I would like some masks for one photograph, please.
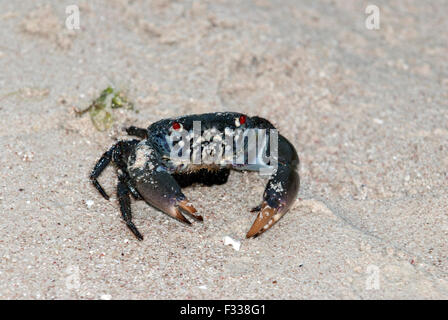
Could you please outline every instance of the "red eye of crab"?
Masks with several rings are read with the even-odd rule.
[[[239,121],[240,125],[243,125],[246,121],[246,116],[243,115],[239,117]]]
[[[172,128],[175,130],[179,130],[181,127],[181,125],[177,122],[175,122],[172,124]]]

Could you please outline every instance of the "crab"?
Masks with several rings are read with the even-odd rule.
[[[131,204],[131,196],[136,200],[143,200],[150,205],[187,225],[191,224],[184,214],[202,222],[203,218],[180,189],[196,183],[212,186],[226,183],[231,169],[243,171],[258,171],[269,176],[261,203],[250,211],[258,213],[253,224],[247,233],[245,238],[255,238],[273,226],[294,204],[299,190],[300,180],[298,172],[299,158],[293,145],[284,137],[278,133],[273,125],[267,120],[256,116],[250,117],[242,113],[228,112],[189,115],[157,121],[145,129],[132,126],[125,129],[128,134],[140,139],[120,140],[103,154],[94,167],[90,179],[94,186],[105,199],[109,200],[109,196],[98,182],[98,178],[103,170],[112,162],[116,167],[118,178],[117,195],[122,217],[127,226],[137,239],[143,240],[143,236],[132,221]],[[251,140],[251,135],[255,134],[256,138]]]

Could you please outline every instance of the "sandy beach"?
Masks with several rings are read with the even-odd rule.
[[[0,299],[448,299],[448,19],[447,1],[330,1],[262,0],[172,1],[168,0],[30,1],[0,1]],[[269,119],[295,146],[300,158],[301,187],[295,206],[273,227],[257,239],[244,239],[257,214],[248,211],[261,201],[266,179],[253,172],[232,172],[227,184],[210,187],[196,185],[183,190],[204,218],[204,223],[182,224],[140,201],[132,202],[134,222],[146,238],[138,242],[122,221],[115,191],[118,177],[111,166],[98,179],[112,197],[108,202],[90,184],[89,175],[99,156],[118,140],[128,138],[122,128],[131,125],[146,127],[157,120],[188,114],[220,111],[236,111]],[[98,132],[88,114],[79,117],[75,111],[87,108],[108,85],[124,91],[135,109],[116,108],[112,127]],[[375,4],[379,10],[379,29],[366,27],[366,5]],[[79,30],[74,25],[66,8],[74,4],[79,10]],[[239,251],[224,242],[225,236],[240,242]]]

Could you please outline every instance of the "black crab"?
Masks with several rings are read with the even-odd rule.
[[[90,177],[92,183],[106,200],[110,198],[96,179],[111,161],[116,167],[118,176],[117,195],[122,216],[127,226],[140,241],[144,238],[132,221],[130,196],[137,200],[142,200],[172,217],[186,224],[192,224],[182,213],[187,214],[200,222],[202,218],[180,189],[195,183],[200,183],[208,186],[226,183],[231,169],[253,171],[270,169],[270,178],[264,191],[262,203],[250,211],[259,213],[247,234],[247,238],[256,237],[274,225],[290,208],[296,200],[299,189],[300,181],[298,172],[299,158],[293,145],[281,135],[276,133],[276,129],[268,120],[258,117],[249,117],[243,114],[234,112],[221,112],[185,116],[157,121],[145,129],[132,126],[126,129],[127,133],[141,139],[123,140],[119,141],[103,154],[96,164]],[[258,136],[255,157],[251,151],[253,147],[246,134],[251,129],[255,129],[266,135],[265,141]],[[181,157],[182,153],[190,155],[195,152],[213,157],[214,161],[192,161],[191,157]],[[223,139],[222,132],[233,140]]]

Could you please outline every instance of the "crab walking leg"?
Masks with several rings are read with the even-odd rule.
[[[169,173],[162,171],[153,170],[144,172],[140,171],[134,172],[131,171],[131,175],[138,173],[134,176],[136,189],[146,202],[165,213],[178,220],[187,224],[192,224],[181,212],[182,211],[190,215],[197,220],[203,221],[202,216],[198,215],[197,211],[182,192],[180,187],[174,178]]]
[[[138,137],[142,139],[146,139],[148,134],[146,129],[140,128],[134,126],[130,126],[130,127],[125,128],[125,130],[127,133],[129,135]]]
[[[273,226],[290,208],[294,203],[299,190],[300,182],[298,171],[299,160],[295,149],[290,142],[279,134],[278,157],[279,161],[277,169],[268,182],[264,192],[262,204],[252,209],[251,212],[260,211],[245,238],[255,237],[258,236]]]
[[[119,174],[119,178],[122,183],[126,184],[127,187],[130,193],[135,200],[143,200],[143,199],[136,189],[130,177],[128,171],[127,173],[126,169],[120,168],[118,169],[121,169],[121,174]]]
[[[123,220],[125,221],[127,226],[137,238],[139,240],[143,240],[143,237],[136,227],[132,221],[131,205],[130,198],[130,191],[125,180],[124,176],[120,176],[119,181],[117,187],[117,194],[119,202]]]
[[[131,194],[135,200],[144,200],[135,188],[132,183],[128,178],[127,185],[127,186]]]
[[[111,148],[102,155],[102,156],[97,162],[90,176],[91,181],[94,186],[106,200],[109,200],[109,196],[99,183],[97,179],[101,173],[109,164],[112,158],[112,154],[114,150],[115,146]]]
[[[90,176],[90,180],[94,186],[106,200],[110,199],[109,195],[105,191],[99,183],[97,179],[105,168],[109,165],[111,161],[120,169],[124,172],[126,172],[126,165],[122,160],[125,155],[128,155],[131,150],[131,148],[139,142],[138,140],[131,140],[127,141],[121,141],[112,146],[109,150],[105,152],[102,156],[97,162]]]

